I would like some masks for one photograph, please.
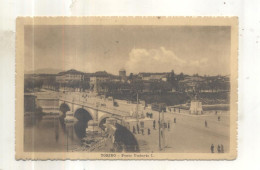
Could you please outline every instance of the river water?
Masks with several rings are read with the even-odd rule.
[[[26,96],[24,99],[25,103],[24,126],[24,152],[68,152],[75,151],[82,148],[82,139],[86,140],[86,129],[88,120],[83,119],[79,119],[76,123],[64,123],[64,115],[60,116],[51,114],[44,114],[37,111],[36,105],[34,101],[36,99],[32,96]],[[131,138],[132,136],[124,128],[120,128],[122,129],[117,131],[117,136],[115,133],[115,138],[116,142],[120,144],[120,148],[122,149],[121,145],[129,145],[129,134]],[[114,147],[113,145],[102,149],[103,152],[109,151],[110,147]],[[99,135],[95,135],[91,134],[93,135],[87,136],[91,138],[101,136]],[[51,102],[45,105],[56,105],[55,103]],[[126,133],[128,136],[124,137]],[[82,150],[85,150],[84,146]],[[116,149],[119,151],[121,149]]]
[[[84,137],[85,131],[85,125],[78,122],[75,124],[66,124],[61,120],[64,118],[45,116],[38,118],[39,117],[34,118],[30,116],[25,117],[24,132],[24,151],[29,152],[52,152],[69,151],[81,144],[81,138]]]
[[[81,145],[81,139],[85,136],[86,122],[79,121],[75,124],[64,124],[64,116],[54,115],[45,115],[36,113],[37,108],[36,107],[33,96],[25,96],[24,101],[25,99],[25,103],[24,130],[24,151],[27,152],[60,152],[71,151],[76,146]]]

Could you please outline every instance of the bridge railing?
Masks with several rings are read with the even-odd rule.
[[[94,109],[107,112],[113,114],[127,116],[131,115],[130,114],[130,112],[123,110],[118,109],[105,106],[97,106],[95,101],[90,101],[82,97],[77,97],[79,96],[74,97],[61,95],[58,97],[60,98],[59,100],[72,103],[79,105],[80,105],[93,108]]]

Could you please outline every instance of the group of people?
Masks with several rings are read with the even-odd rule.
[[[179,107],[178,110],[179,114],[181,110]],[[176,108],[174,108],[174,112],[176,112]]]
[[[153,113],[151,113],[147,112],[146,115],[146,117],[151,118],[153,118]]]
[[[133,134],[140,134],[140,132],[143,136],[144,134],[144,128],[140,128],[138,122],[135,129],[135,126],[133,126]],[[147,130],[147,134],[150,135],[151,133],[151,131],[149,127]]]
[[[144,128],[140,128],[139,123],[138,125],[138,122],[136,126],[133,126],[132,130],[133,134],[140,134],[144,135]],[[166,123],[163,124],[164,128],[168,128],[166,129],[170,130],[170,122]],[[153,120],[153,128],[155,131],[156,127],[156,122],[157,121]],[[149,135],[151,134],[151,130],[149,127],[147,130],[147,134]],[[174,124],[175,122],[176,124],[177,120],[175,117],[173,120]],[[158,120],[158,125],[159,127],[160,123]]]
[[[218,144],[217,148],[216,148],[218,153],[224,153],[224,147],[221,143],[220,145]],[[211,153],[214,153],[215,151],[214,147],[215,149],[214,144],[212,144],[210,148],[211,149]]]

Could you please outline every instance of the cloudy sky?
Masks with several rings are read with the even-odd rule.
[[[30,26],[25,26],[25,72],[29,72],[33,70],[46,69],[68,70],[73,68],[85,72],[106,71],[114,74],[118,74],[118,70],[122,68],[126,69],[127,73],[150,72],[168,72],[173,69],[176,73],[182,72],[188,74],[193,74],[198,73],[202,75],[215,75],[220,74],[225,75],[230,73],[229,61],[230,59],[230,27],[181,26],[36,26],[33,28]]]

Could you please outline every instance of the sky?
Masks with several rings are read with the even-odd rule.
[[[208,75],[226,75],[230,74],[230,37],[230,27],[221,26],[135,26],[119,25],[113,26],[109,25],[103,26],[99,25],[77,26],[73,25],[57,26],[36,25],[38,26],[25,26],[25,72],[43,69],[65,70],[74,69],[85,72],[106,71],[113,74],[117,74],[120,69],[124,68],[128,74],[132,73],[147,72],[169,72],[172,70],[177,73]]]

